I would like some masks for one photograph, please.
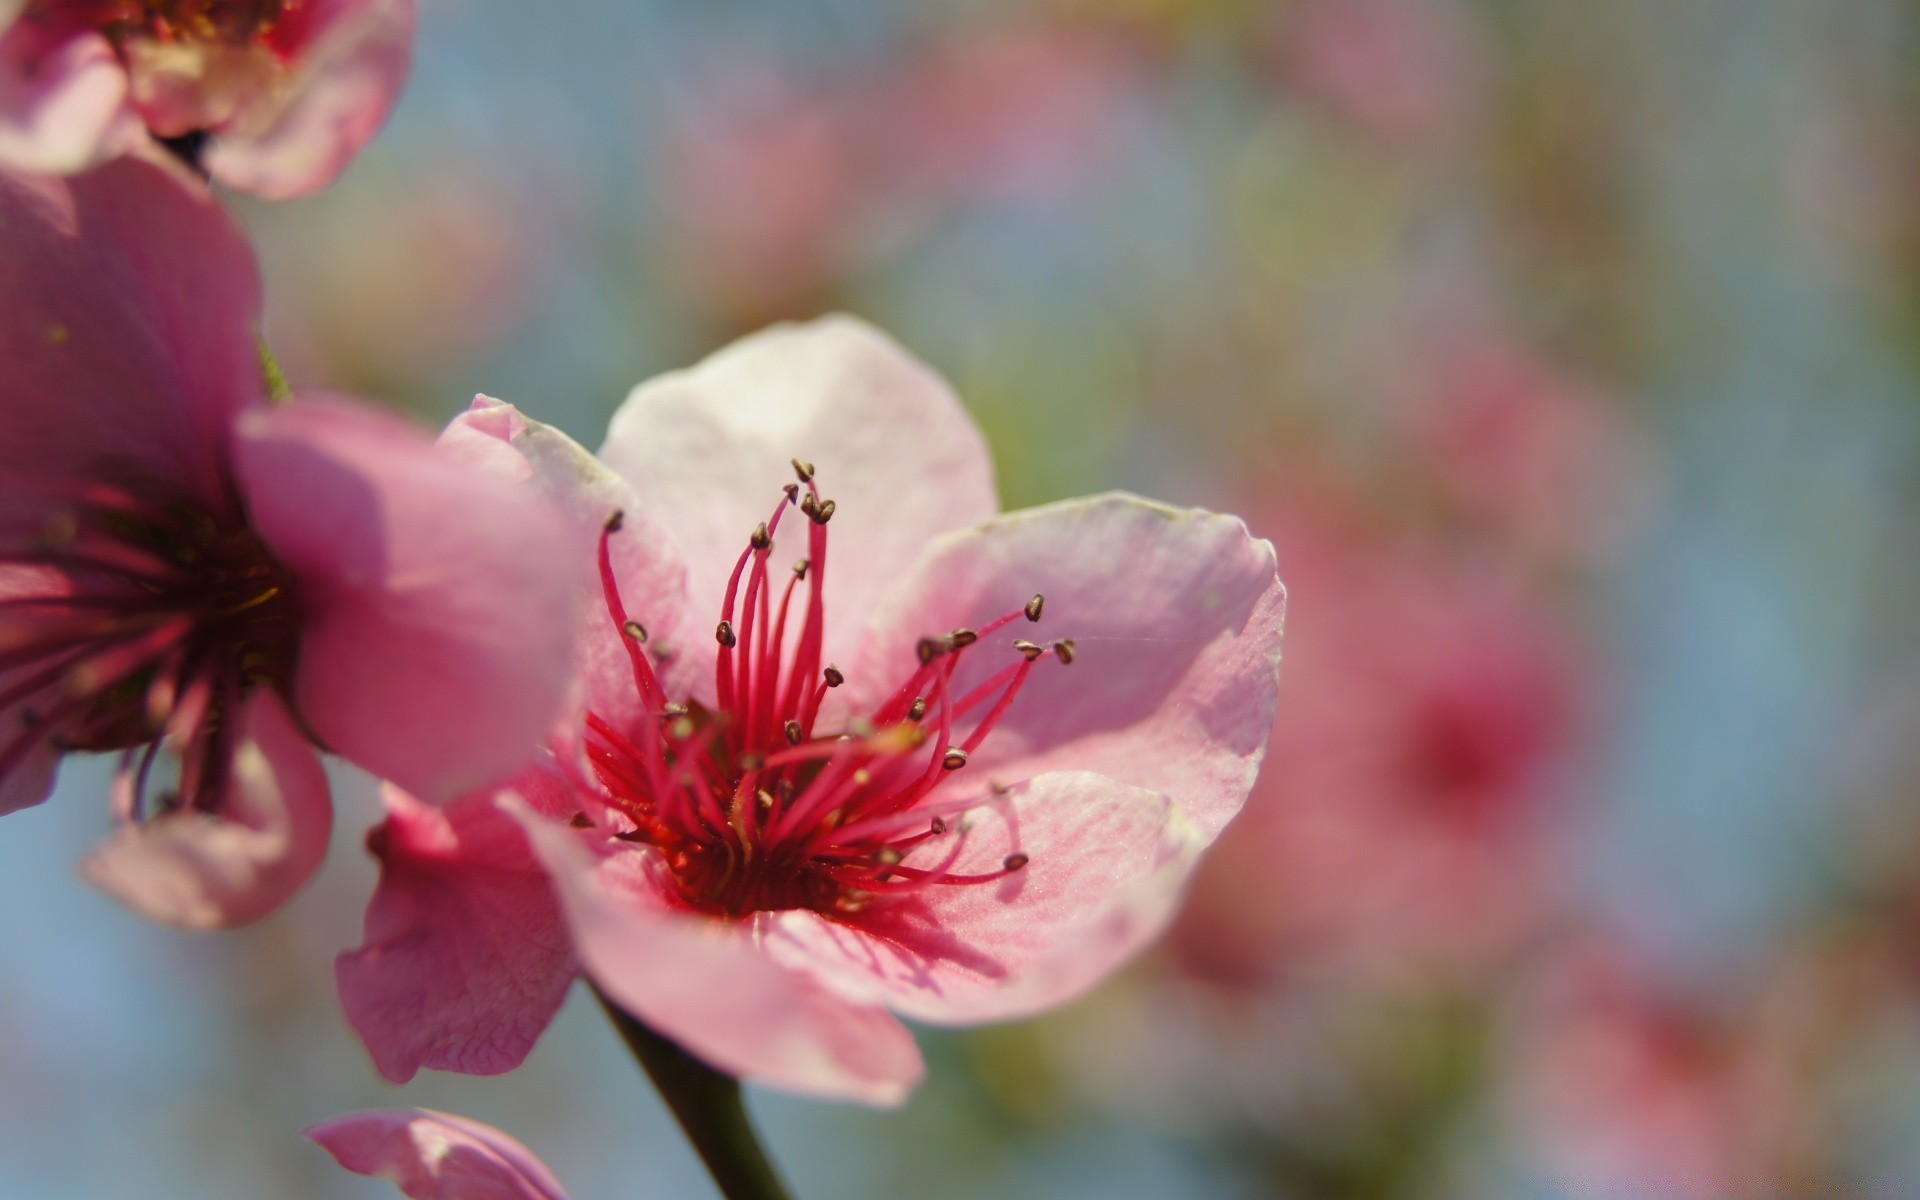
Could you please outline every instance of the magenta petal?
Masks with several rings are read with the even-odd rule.
[[[260,284],[250,245],[205,190],[186,185],[168,170],[136,159],[122,159],[82,176],[59,180],[0,175],[0,363],[0,471],[23,477],[66,477],[91,471],[104,461],[142,466],[169,482],[187,486],[216,508],[227,501],[223,460],[233,416],[264,394],[254,328],[260,312]]]
[[[385,124],[409,75],[416,21],[416,0],[337,0],[321,9],[307,42],[294,51],[293,77],[268,95],[267,102],[244,110],[221,128],[206,157],[210,172],[223,184],[271,199],[288,199],[308,195],[330,184]]]
[[[429,802],[439,802],[508,774],[530,761],[567,695],[580,567],[569,560],[559,521],[539,497],[435,450],[426,437],[401,420],[343,400],[319,399],[248,413],[240,424],[234,461],[254,526],[296,577],[307,619],[295,689],[301,711],[325,745]]]
[[[912,1035],[880,1006],[843,997],[805,971],[790,970],[768,957],[755,924],[723,921],[667,908],[654,873],[653,851],[603,841],[597,851],[570,830],[519,807],[518,811],[558,888],[579,955],[589,976],[613,1002],[716,1068],[736,1076],[799,1093],[885,1105],[899,1104],[924,1072]]]
[[[239,713],[240,728],[230,767],[231,780],[216,812],[191,811],[159,815],[141,823],[127,822],[88,855],[81,868],[87,880],[153,920],[188,928],[229,927],[258,919],[286,900],[316,871],[326,853],[332,822],[328,783],[318,757],[275,694],[265,689],[256,692]]]
[[[305,1130],[303,1136],[326,1150],[348,1171],[393,1182],[412,1200],[567,1200],[566,1194],[535,1155],[520,1142],[494,1128],[453,1115],[425,1109],[368,1111],[338,1117]]]
[[[144,140],[144,131],[128,102],[128,76],[111,46],[103,37],[89,33],[55,42],[33,21],[9,24],[5,4],[0,3],[0,168],[49,175],[76,173]]]
[[[1166,926],[1204,841],[1168,799],[1085,772],[1057,772],[1016,787],[1005,800],[969,813],[967,847],[952,868],[962,874],[996,873],[1010,853],[1030,856],[1024,868],[993,884],[933,886],[905,901],[854,918],[830,921],[804,909],[779,913],[767,945],[777,959],[826,971],[844,992],[876,989],[890,1009],[916,1020],[964,1025],[1027,1015],[1073,1000],[1134,954]],[[945,852],[928,849],[907,863],[943,858]]]
[[[505,1073],[521,1063],[558,1010],[575,974],[570,942],[551,886],[517,822],[499,810],[488,795],[467,796],[442,809],[431,808],[390,786],[383,791],[389,817],[369,835],[368,846],[381,863],[381,879],[367,913],[362,947],[337,959],[336,980],[345,1012],[386,1079],[403,1084],[422,1067],[484,1075]]]
[[[710,627],[717,619],[728,576],[756,524],[765,520],[794,476],[791,458],[814,463],[823,495],[836,501],[832,556],[827,574],[827,661],[847,662],[862,618],[932,536],[982,520],[998,510],[990,459],[979,431],[945,382],[872,326],[842,315],[803,325],[778,326],[735,343],[690,370],[666,375],[637,387],[614,416],[601,457],[628,481],[644,507],[667,514],[688,566],[690,593],[713,608],[701,614]],[[793,513],[777,549],[778,569],[805,555],[804,523]],[[711,636],[687,648],[710,665],[715,649]]]
[[[954,679],[959,694],[1016,660],[1010,640],[1075,639],[1074,663],[1040,660],[1006,717],[974,755],[957,785],[982,790],[990,779],[1010,783],[1055,770],[1089,770],[1131,786],[1170,796],[1209,840],[1237,813],[1248,793],[1271,732],[1277,695],[1284,596],[1271,545],[1251,537],[1239,519],[1112,494],[1013,513],[937,541],[873,619],[857,676],[888,679],[928,632],[974,625],[1016,609],[1034,592],[1046,596],[1041,622],[1020,621],[970,650]]]

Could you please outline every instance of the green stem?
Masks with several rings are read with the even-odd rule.
[[[713,1069],[633,1017],[595,988],[595,994],[634,1056],[655,1085],[727,1200],[791,1200],[790,1194],[760,1144],[746,1113],[738,1080]]]

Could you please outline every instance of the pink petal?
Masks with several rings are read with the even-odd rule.
[[[564,1191],[536,1156],[519,1141],[494,1128],[453,1115],[424,1109],[361,1112],[338,1117],[305,1130],[303,1136],[326,1150],[349,1171],[394,1182],[412,1200],[568,1200]]]
[[[34,21],[11,23],[0,4],[0,166],[17,171],[54,175],[76,173],[145,140],[144,130],[127,102],[128,80],[124,69],[107,40],[92,33],[57,41]]]
[[[315,872],[326,853],[332,822],[328,783],[319,759],[274,692],[260,688],[239,713],[240,731],[230,767],[232,781],[216,813],[190,812],[160,815],[141,823],[126,823],[88,855],[81,870],[91,883],[154,920],[187,928],[231,927],[258,919],[289,898]]]
[[[242,112],[219,131],[206,157],[212,176],[229,186],[271,199],[288,199],[315,193],[332,182],[385,124],[409,75],[416,21],[416,0],[332,0],[313,19],[308,43],[295,49],[294,75],[263,104]]]
[[[516,809],[556,884],[578,952],[589,975],[610,999],[660,1033],[724,1072],[790,1091],[880,1105],[899,1104],[924,1072],[912,1035],[880,1006],[845,999],[807,973],[784,969],[762,949],[757,923],[721,920],[669,909],[657,878],[655,852],[601,838],[596,845],[521,806]]]
[[[1128,785],[1171,796],[1209,841],[1238,810],[1247,796],[1270,734],[1276,702],[1284,597],[1270,544],[1252,538],[1239,519],[1112,494],[1018,512],[938,540],[877,613],[850,684],[903,678],[919,638],[1016,611],[1035,592],[1045,595],[1043,618],[1036,626],[1022,619],[969,650],[954,679],[959,695],[1017,659],[1011,640],[1075,639],[1073,665],[1042,659],[1007,715],[950,786],[983,790],[990,779],[1009,784],[1050,771],[1090,770]]]
[[[325,745],[428,802],[439,802],[504,776],[529,762],[567,694],[580,566],[569,561],[560,522],[540,499],[436,451],[425,436],[395,417],[340,399],[315,399],[248,413],[240,423],[234,463],[256,530],[296,576],[307,617],[295,689],[301,712]]]
[[[550,884],[518,824],[495,806],[489,794],[475,794],[436,810],[389,786],[383,792],[389,816],[368,837],[368,847],[381,864],[380,882],[367,912],[363,946],[338,958],[335,975],[344,1009],[385,1079],[405,1083],[422,1067],[484,1075],[503,1073],[519,1066],[558,1010],[575,975],[570,942]]]
[[[42,803],[51,793],[61,755],[57,748],[57,738],[43,738],[13,770],[0,775],[0,816]],[[0,564],[0,605],[14,599],[64,596],[70,593],[71,583],[58,571],[15,564]],[[57,682],[40,693],[22,698],[18,703],[0,709],[0,742],[22,734],[27,730],[26,713],[47,709],[46,695],[59,686]],[[9,633],[20,630],[19,624],[11,624],[5,614],[0,612],[0,645],[9,644]]]
[[[625,638],[610,613],[596,567],[599,543],[609,516],[621,513],[621,528],[610,538],[609,551],[628,618],[639,621],[646,631],[649,660],[669,695],[682,696],[695,685],[694,656],[676,653],[661,656],[661,648],[682,646],[712,635],[710,629],[689,629],[685,566],[659,521],[640,504],[626,484],[562,431],[525,417],[510,404],[479,396],[471,408],[453,421],[442,438],[443,446],[505,478],[532,480],[570,527],[564,555],[579,566],[583,598],[576,676],[582,691],[577,702],[620,727],[637,719],[639,698]]]
[[[7,363],[0,375],[0,472],[57,477],[88,472],[105,460],[138,464],[197,491],[214,505],[227,500],[223,458],[233,414],[264,397],[254,329],[261,305],[259,276],[247,241],[204,190],[185,185],[171,171],[140,160],[124,158],[83,176],[62,180],[0,175],[0,361]]]
[[[637,387],[613,418],[601,458],[628,481],[643,507],[671,514],[671,529],[688,565],[689,589],[703,622],[718,622],[727,578],[754,528],[772,512],[783,485],[794,481],[790,458],[814,462],[823,495],[836,501],[827,584],[827,661],[848,661],[859,623],[931,536],[981,520],[998,511],[990,459],[979,431],[943,380],[870,325],[842,315],[803,325],[777,327],[737,342],[691,370],[667,375]],[[791,513],[776,551],[779,569],[806,554],[805,522]],[[710,664],[716,647],[707,636],[688,648]]]
[[[1016,787],[1006,801],[969,813],[970,837],[953,870],[963,874],[992,874],[1015,851],[1029,855],[1027,866],[995,883],[934,885],[899,903],[876,906],[858,918],[830,921],[804,909],[779,913],[767,945],[777,960],[823,972],[835,987],[852,995],[875,991],[892,1010],[917,1020],[960,1025],[1027,1015],[1074,999],[1128,959],[1166,926],[1204,841],[1168,799],[1085,772],[1056,772]],[[930,846],[908,864],[926,866],[943,858],[947,848]]]

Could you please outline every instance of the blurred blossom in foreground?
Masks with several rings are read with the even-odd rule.
[[[511,781],[520,803],[480,792],[436,813],[396,794],[372,844],[384,868],[362,947],[339,964],[345,1006],[385,1074],[403,1080],[423,1065],[491,1073],[515,1067],[552,1016],[579,964],[611,1000],[721,1070],[795,1091],[897,1104],[924,1071],[914,1040],[894,1015],[959,1026],[1041,1012],[1083,993],[1160,931],[1198,855],[1243,804],[1273,723],[1284,598],[1271,551],[1236,519],[1116,494],[1001,515],[981,434],[943,381],[869,326],[842,318],[768,331],[636,390],[614,418],[600,465],[566,437],[496,402],[480,402],[455,428],[460,447],[553,495],[577,523],[567,545],[600,563],[600,616],[585,644],[578,723],[555,738],[553,762]]]
[[[89,879],[155,919],[190,926],[228,925],[260,917],[303,883],[324,856],[331,819],[329,790],[313,740],[428,796],[447,796],[521,764],[562,702],[572,622],[570,579],[554,545],[552,514],[530,497],[503,493],[405,423],[341,397],[269,404],[255,331],[262,297],[250,247],[205,192],[157,166],[131,158],[74,178],[0,178],[0,424],[0,462],[0,813],[41,803],[66,751],[120,752],[113,802],[119,829],[86,863]],[[155,768],[177,757],[177,778]]]
[[[34,172],[73,173],[159,140],[204,161],[216,180],[276,200],[310,194],[328,185],[385,123],[409,72],[415,17],[415,0],[0,0],[0,164]]]
[[[1457,0],[1299,0],[1273,10],[1274,57],[1285,82],[1310,100],[1367,135],[1394,146],[1418,148],[1447,143],[1471,127],[1479,100],[1482,66],[1472,17]]]
[[[303,1135],[328,1151],[348,1171],[393,1181],[410,1200],[568,1200],[565,1193],[537,1157],[521,1143],[497,1129],[453,1115],[421,1109],[364,1112],[342,1116],[307,1129]]]

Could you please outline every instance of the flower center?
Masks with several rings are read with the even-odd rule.
[[[828,531],[836,502],[821,497],[810,464],[794,462],[800,485],[790,484],[769,520],[754,530],[729,579],[716,628],[716,708],[669,701],[648,658],[646,629],[628,616],[613,578],[608,539],[622,527],[616,512],[601,537],[599,562],[606,605],[627,646],[643,716],[625,731],[596,713],[587,717],[587,751],[600,795],[626,826],[617,836],[658,848],[688,905],[730,915],[798,908],[843,915],[933,886],[982,884],[1025,868],[1026,854],[1010,854],[993,872],[957,873],[968,832],[960,817],[979,797],[944,784],[966,765],[1006,713],[1040,658],[1072,661],[1073,643],[1012,640],[1008,664],[962,694],[954,688],[955,671],[968,655],[987,652],[985,640],[1021,618],[1040,621],[1042,596],[982,626],[925,637],[884,703],[827,727],[820,714],[829,692],[846,681],[839,667],[822,662]],[[777,573],[771,565],[781,522],[791,509],[806,519],[807,555]]]
[[[135,39],[170,44],[185,43],[243,45],[271,39],[282,20],[304,8],[308,0],[29,0],[25,14],[50,29],[69,34],[96,29],[118,48]]]
[[[142,809],[148,773],[163,743],[181,755],[180,782],[167,807],[207,804],[220,795],[230,750],[230,717],[245,694],[257,684],[288,685],[297,652],[298,613],[290,576],[250,530],[218,522],[202,504],[170,487],[139,482],[49,486],[38,496],[32,482],[23,481],[0,514],[0,779],[18,768],[36,747],[49,744],[60,750],[124,751],[123,770],[133,770],[136,814]]]

